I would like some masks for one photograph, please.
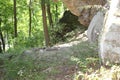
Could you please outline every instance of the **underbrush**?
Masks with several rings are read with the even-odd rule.
[[[75,74],[74,79],[75,80],[120,80],[120,67],[116,65],[113,65],[112,67],[108,69],[104,67],[101,66],[100,69],[95,70],[91,68],[88,70],[86,70],[88,71],[84,73],[81,71],[79,71]]]
[[[77,57],[74,57],[75,55],[72,57],[72,61],[75,61],[77,64],[79,68],[78,69],[74,75],[74,79],[72,80],[120,80],[120,66],[116,64],[117,65],[110,64],[107,66],[105,66],[101,65],[100,60],[98,54],[96,45],[92,44],[92,45],[90,44],[86,44],[86,43],[83,45],[75,47],[78,48],[73,50],[77,50],[80,54],[77,54]]]
[[[5,75],[1,78],[0,79],[3,80],[59,80],[59,79],[56,78],[60,75],[64,76],[59,78],[61,78],[60,80],[63,80],[64,80],[66,76],[70,76],[70,79],[66,79],[69,80],[119,80],[120,78],[120,67],[116,65],[113,65],[109,68],[102,67],[99,62],[99,59],[96,45],[92,44],[92,45],[87,42],[81,42],[80,44],[76,45],[69,49],[69,51],[60,51],[59,53],[51,54],[42,57],[38,60],[32,59],[31,57],[27,56],[28,57],[20,55],[23,53],[20,51],[18,51],[20,52],[14,51],[14,55],[13,53],[12,55],[12,51],[8,53],[1,54],[0,56],[0,60],[4,61],[2,62],[4,63],[0,65],[0,68],[3,69],[4,73],[2,74]],[[58,68],[65,68],[65,69],[74,65],[75,67],[75,73],[65,74],[67,72]],[[15,52],[18,52],[16,54],[15,53]],[[69,70],[71,68],[67,69]],[[33,54],[35,54],[34,52]]]
[[[77,36],[78,32],[82,34],[87,28],[80,24],[78,25],[72,24],[74,23],[70,24],[72,23],[67,24],[63,23],[57,23],[59,24],[55,24],[51,30],[50,28],[50,32],[51,44],[53,44],[53,45],[57,43],[64,42],[68,42],[66,41],[74,36]]]

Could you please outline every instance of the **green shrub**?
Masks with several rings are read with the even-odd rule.
[[[5,80],[6,79],[7,80],[11,79],[9,80],[14,80],[18,77],[21,76],[22,77],[26,76],[26,73],[27,75],[30,71],[30,70],[34,69],[33,65],[34,65],[33,61],[31,59],[27,58],[26,59],[26,60],[21,59],[18,57],[16,57],[10,60],[9,59],[9,58],[4,61],[4,66],[6,70]]]

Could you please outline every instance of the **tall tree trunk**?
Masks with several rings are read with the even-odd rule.
[[[31,0],[29,2],[29,37],[31,37],[31,27],[32,19],[32,15],[31,12],[32,14],[31,9],[32,4]]]
[[[48,0],[47,5],[47,12],[49,21],[49,25],[52,26],[53,26],[53,24],[52,15],[50,9],[51,11],[50,4],[50,0]]]
[[[14,8],[13,6],[14,10],[13,8],[14,12],[14,37],[17,37],[17,19],[16,6],[16,0],[14,0]]]
[[[0,45],[0,52],[1,54],[4,50],[5,52],[5,43],[2,32],[1,27],[1,21],[2,21],[0,17],[0,36],[1,40]],[[2,48],[1,46],[2,44]]]
[[[3,47],[3,51],[5,51],[5,43],[3,35],[1,29],[0,31],[0,35],[2,43],[0,43],[2,45],[2,49],[0,45],[1,50],[0,48],[1,52]]]
[[[55,11],[56,9],[55,16],[55,21],[58,21],[58,6],[59,5],[55,4]]]
[[[100,50],[100,56],[102,60],[102,61],[105,65],[107,62],[114,63],[120,63],[120,0],[111,0],[110,9],[106,15],[105,21],[104,24],[103,28],[104,26],[102,33],[100,37],[100,42],[99,46]]]
[[[48,31],[47,22],[46,13],[46,9],[45,0],[41,0],[41,5],[42,11],[42,15],[43,19],[42,17],[43,21],[43,25],[44,31],[45,42],[46,46],[49,46],[50,44],[50,40]]]

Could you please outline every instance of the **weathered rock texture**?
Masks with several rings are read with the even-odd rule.
[[[90,22],[93,17],[98,11],[99,7],[99,6],[103,6],[106,2],[106,0],[62,0],[62,1],[71,12],[75,15],[79,17],[79,19],[80,23],[86,26],[88,26]],[[94,7],[97,6],[98,6],[98,7]]]
[[[120,0],[111,0],[110,9],[108,13],[107,13],[105,18],[104,27],[102,33],[100,37],[100,46],[99,44],[100,50],[100,55],[102,59],[102,62],[105,63],[109,61],[111,63],[120,63]]]
[[[87,31],[88,40],[92,43],[99,41],[98,40],[99,35],[102,29],[104,20],[105,12],[104,11],[100,11],[93,17],[92,21],[91,21]]]
[[[108,11],[110,6],[108,1],[105,6],[100,9],[98,13],[97,11],[97,13],[92,19],[89,25],[87,32],[87,34],[89,42],[93,43],[97,43],[99,38],[99,34],[100,34],[103,27],[104,19],[105,15]]]

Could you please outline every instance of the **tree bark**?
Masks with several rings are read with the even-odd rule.
[[[47,12],[49,21],[49,25],[52,26],[53,26],[53,24],[52,15],[50,9],[51,11],[50,5],[50,1],[48,0],[47,5]]]
[[[16,0],[14,0],[14,8],[13,6],[14,10],[13,8],[14,12],[14,37],[17,37],[17,19],[16,6]]]
[[[58,21],[58,6],[59,5],[55,4],[55,11],[56,9],[55,17],[55,21]]]
[[[31,26],[32,20],[32,13],[31,15],[32,11],[31,13],[31,7],[32,3],[31,0],[29,2],[29,37],[31,37],[31,30],[32,24]]]
[[[120,63],[120,0],[111,0],[110,9],[106,15],[104,24],[103,28],[104,27],[102,32],[101,33],[99,47],[100,56],[102,60],[103,64],[105,64],[109,62],[112,63]]]
[[[1,40],[0,45],[0,52],[1,54],[4,50],[5,52],[5,43],[2,32],[1,27],[1,23],[2,21],[0,17],[0,36]],[[2,44],[2,48],[1,46]]]
[[[2,43],[1,41],[0,45],[3,45],[2,46],[2,47],[0,46],[0,52],[6,51],[5,50],[5,43],[2,32],[0,29],[0,35]],[[3,51],[2,49],[3,48]]]
[[[48,31],[47,22],[46,13],[46,9],[45,0],[41,0],[42,15],[43,23],[44,32],[45,42],[46,46],[49,46],[50,44],[50,40]]]

